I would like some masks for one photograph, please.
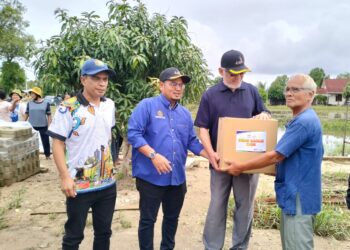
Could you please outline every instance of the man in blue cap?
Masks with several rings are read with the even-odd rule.
[[[116,74],[102,61],[95,59],[88,59],[82,66],[80,79],[83,89],[78,92],[76,96],[65,101],[59,106],[47,133],[53,138],[53,155],[61,180],[61,189],[66,197],[66,207],[68,219],[65,225],[65,233],[63,238],[62,249],[78,249],[80,244],[84,237],[84,230],[89,209],[92,209],[94,236],[93,249],[109,249],[111,232],[111,225],[116,199],[116,182],[112,172],[113,164],[110,152],[111,130],[115,123],[115,109],[114,102],[104,96],[108,86],[109,77]]]

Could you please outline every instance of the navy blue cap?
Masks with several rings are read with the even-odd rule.
[[[101,61],[97,59],[90,59],[86,61],[85,61],[81,69],[81,75],[95,75],[101,72],[105,72],[109,74],[109,76],[115,76],[116,74],[114,70],[109,68],[108,65]]]
[[[226,69],[230,72],[234,74],[238,74],[248,72],[251,70],[245,65],[245,60],[243,54],[239,51],[235,50],[231,50],[224,53],[221,59],[221,67]]]
[[[172,80],[180,78],[181,78],[184,84],[188,83],[192,80],[191,79],[189,76],[181,74],[179,70],[177,68],[173,67],[165,69],[161,72],[159,78],[161,82],[165,82],[167,80]]]

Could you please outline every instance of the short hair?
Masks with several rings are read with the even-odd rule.
[[[313,78],[308,75],[304,74],[296,74],[292,76],[291,76],[288,81],[295,80],[297,80],[297,78],[302,78],[303,84],[301,85],[305,88],[312,90],[314,93],[315,95],[317,87],[317,86],[313,79]]]
[[[6,98],[6,92],[5,91],[0,89],[0,99],[3,100]]]

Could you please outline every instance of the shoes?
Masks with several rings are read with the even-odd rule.
[[[46,160],[51,160],[51,158],[52,157],[48,156],[47,155]]]

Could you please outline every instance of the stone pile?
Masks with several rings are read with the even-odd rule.
[[[21,181],[39,172],[40,171],[39,150],[39,146],[38,133],[33,133],[31,127],[22,127],[0,126],[0,186],[8,186],[15,182]]]

